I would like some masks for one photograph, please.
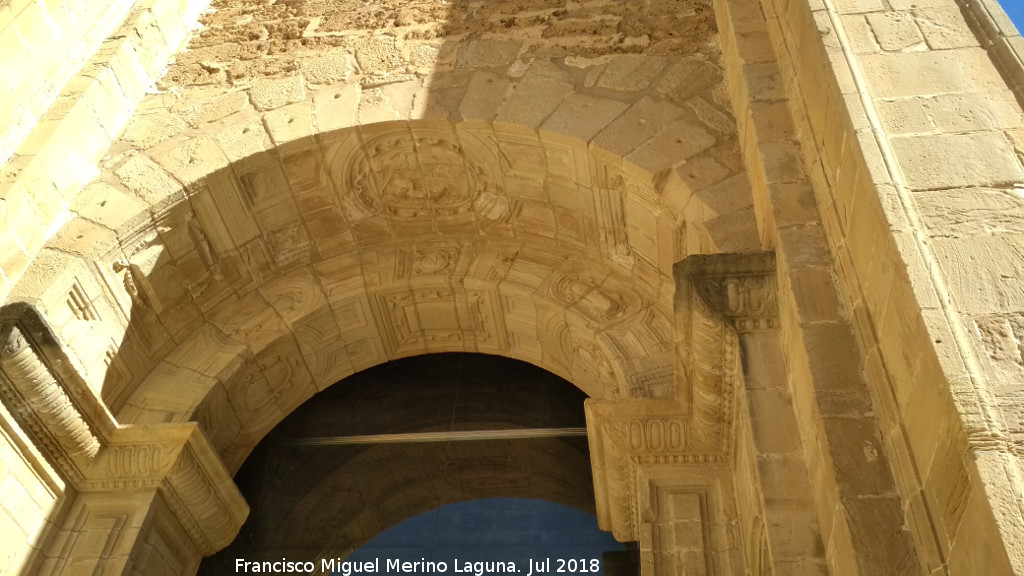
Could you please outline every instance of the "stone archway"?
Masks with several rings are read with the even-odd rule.
[[[675,321],[673,265],[689,253],[753,250],[760,246],[750,193],[714,52],[703,55],[710,28],[687,40],[662,35],[645,47],[622,50],[612,34],[579,54],[549,53],[570,30],[561,20],[594,19],[594,14],[562,14],[537,25],[558,32],[538,48],[469,38],[462,61],[432,69],[414,83],[424,90],[404,93],[390,70],[366,70],[356,90],[350,80],[318,87],[304,75],[258,78],[241,89],[191,86],[181,94],[149,97],[103,165],[103,173],[75,199],[76,217],[38,254],[13,296],[32,294],[83,373],[84,381],[124,426],[196,421],[221,463],[234,472],[263,435],[312,394],[354,371],[396,358],[425,352],[482,351],[523,359],[563,376],[596,399],[662,399],[655,415],[694,419],[692,447],[669,446],[675,464],[717,463],[718,469],[696,484],[720,483],[710,497],[729,523],[728,486],[719,482],[727,459],[731,415],[721,372],[702,373],[694,390],[677,368]],[[523,103],[504,112],[485,106],[495,66],[505,67],[517,98],[556,88],[565,92],[544,117]],[[355,48],[356,60],[389,53],[389,40],[371,35]],[[631,527],[619,537],[640,540],[641,521],[606,510]],[[636,500],[637,486],[613,481],[617,502]],[[619,13],[631,35],[658,23]],[[708,21],[708,5],[678,17]],[[415,109],[433,96],[456,101]],[[197,69],[187,55],[173,73]],[[701,452],[700,458],[676,458],[680,449]]]
[[[204,564],[205,574],[218,574],[234,565],[234,558],[262,559],[299,558],[316,561],[342,557],[402,521],[452,503],[491,498],[539,499],[594,515],[594,501],[583,411],[585,395],[566,381],[526,363],[490,355],[453,353],[402,358],[356,374],[319,394],[290,415],[263,440],[234,479],[254,511],[234,543]],[[527,535],[496,527],[495,531],[526,542]]]
[[[245,511],[229,478],[264,434],[307,398],[351,372],[404,356],[428,352],[481,351],[524,359],[565,377],[594,398],[588,409],[600,523],[622,540],[640,541],[648,574],[702,568],[708,574],[736,574],[744,565],[734,532],[755,539],[765,523],[756,463],[735,483],[732,462],[768,453],[744,435],[738,330],[757,329],[775,310],[747,304],[752,285],[768,285],[775,271],[767,260],[727,282],[735,270],[697,267],[703,284],[675,265],[691,254],[753,251],[773,244],[768,226],[758,224],[707,2],[653,2],[613,12],[614,33],[602,10],[555,11],[502,24],[530,29],[531,43],[504,38],[493,20],[507,3],[492,3],[468,19],[472,34],[429,44],[412,35],[406,45],[438,48],[406,78],[400,70],[414,54],[399,48],[395,34],[360,29],[345,54],[330,49],[320,56],[359,64],[359,77],[323,77],[323,58],[267,70],[228,70],[204,57],[203,36],[170,72],[188,88],[147,97],[103,162],[100,176],[75,197],[72,218],[36,256],[11,297],[32,297],[70,355],[56,363],[81,365],[80,404],[99,407],[85,421],[117,431],[96,437],[98,460],[85,458],[66,513],[56,514],[41,557],[56,574],[99,564],[188,575],[198,560],[230,539]],[[106,484],[90,483],[116,448],[151,449],[145,436],[165,435],[168,447],[188,431],[189,457],[165,448],[157,466],[104,469]],[[112,542],[115,561],[85,545],[65,557],[52,551],[74,546],[83,528]],[[106,491],[112,486],[139,486],[140,499],[112,503]],[[272,21],[270,46],[288,45],[292,21]],[[775,552],[801,558],[820,552],[813,547]],[[798,459],[788,470],[797,481],[807,476]],[[591,42],[567,41],[582,24]],[[674,37],[666,20],[695,33]],[[133,519],[128,528],[107,522],[111,515]],[[256,77],[225,86],[229,73]],[[330,42],[334,34],[295,41]],[[446,61],[446,45],[460,54]],[[54,376],[45,390],[62,387]]]
[[[735,458],[759,457],[763,447],[750,446],[745,432],[734,448],[735,390],[740,381],[735,330],[750,334],[747,345],[776,342],[770,260],[763,256],[697,261],[676,269],[681,290],[676,290],[676,360],[684,360],[686,368],[671,390],[679,398],[592,400],[587,405],[588,436],[592,447],[599,522],[623,541],[640,541],[642,563],[657,574],[700,565],[713,574],[732,574],[744,564],[738,550],[727,545],[738,523],[731,466]],[[70,523],[51,534],[52,546],[74,548],[83,526],[119,544],[120,556],[132,566],[146,566],[185,575],[194,571],[200,554],[210,554],[235,536],[246,509],[228,476],[215,439],[211,444],[195,424],[159,424],[117,425],[98,404],[76,372],[59,342],[31,308],[21,306],[8,309],[5,322],[9,354],[1,365],[7,403],[37,406],[38,416],[23,412],[16,417],[55,454],[60,472],[73,478]],[[112,558],[90,556],[87,549],[51,564],[58,572]],[[131,527],[113,532],[96,525],[112,513],[136,517]],[[789,472],[794,480],[806,477],[799,457]],[[88,438],[93,450],[81,452],[79,437]],[[113,498],[109,490],[127,490],[125,497]],[[759,515],[741,530],[757,529]],[[778,350],[765,352],[778,365]],[[172,561],[165,557],[169,549],[181,556]],[[757,479],[744,478],[745,487],[755,486]],[[780,377],[770,371],[756,379]],[[761,506],[756,495],[746,505]],[[740,410],[741,423],[746,421],[746,410]],[[754,430],[754,442],[763,436]]]

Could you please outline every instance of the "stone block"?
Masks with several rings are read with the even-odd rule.
[[[175,113],[193,127],[198,128],[205,124],[219,120],[244,109],[249,105],[249,96],[243,91],[226,91],[220,88],[203,88],[190,90],[176,103],[171,107],[171,111]]]
[[[1008,233],[958,238],[939,237],[931,240],[936,258],[948,284],[949,293],[961,313],[972,314],[990,314],[1024,309],[1024,267],[1020,255],[1024,253],[1024,234]]]
[[[771,457],[758,459],[758,473],[761,483],[762,494],[767,508],[784,509],[802,509],[808,504],[807,498],[812,492],[812,488],[806,468],[799,457]]]
[[[804,345],[809,357],[811,375],[817,392],[857,392],[865,386],[862,378],[856,341],[849,325],[844,322],[833,322],[804,325]]]
[[[789,268],[796,268],[808,266],[815,267],[830,266],[832,261],[829,250],[829,246],[823,229],[820,224],[813,224],[802,227],[793,226],[778,230],[776,237],[779,256],[783,266]]]
[[[925,101],[931,120],[939,131],[952,133],[961,132],[972,132],[982,130],[1003,131],[1024,126],[1024,113],[1011,92],[1003,90],[994,92],[937,95]]]
[[[457,68],[490,68],[509,65],[517,58],[522,46],[521,41],[514,39],[506,39],[488,38],[473,41],[460,50],[457,60]]]
[[[177,115],[169,112],[164,109],[158,109],[151,112],[142,113],[136,112],[127,123],[121,138],[139,149],[147,149],[181,133],[185,128],[185,122]]]
[[[312,57],[304,58],[300,61],[300,69],[307,82],[313,85],[330,85],[340,82],[347,82],[353,71],[350,52],[344,48],[335,48],[316,55]]]
[[[798,454],[801,449],[801,440],[791,400],[788,391],[766,390],[751,390],[747,392],[753,437],[759,454]]]
[[[960,8],[953,4],[936,2],[936,6],[931,8],[923,6],[931,3],[927,2],[915,2],[914,17],[930,49],[935,50],[942,50],[978,46],[979,42],[977,37],[968,25]],[[902,2],[907,0],[896,0]]]
[[[631,152],[656,134],[662,129],[681,117],[684,110],[671,103],[653,99],[649,97],[644,97],[626,111],[593,139],[592,143],[608,151],[625,156]]]
[[[777,101],[785,99],[785,89],[780,75],[778,65],[774,62],[748,64],[742,67],[743,78],[752,101]]]
[[[917,192],[912,195],[912,201],[926,228],[931,235],[965,237],[1009,232],[1024,233],[1024,199],[1019,190],[1013,190],[986,188],[963,188],[955,189]]]
[[[139,102],[153,85],[155,78],[148,73],[133,44],[126,41],[110,61],[109,65],[120,89],[128,100],[134,104]]]
[[[869,54],[878,52],[880,48],[871,27],[863,14],[854,14],[852,15],[844,15],[840,17],[850,42],[850,46],[856,54]]]
[[[534,72],[535,68],[539,68],[537,60],[523,78],[515,85],[514,90],[503,103],[498,111],[496,120],[524,126],[537,127],[554,111],[573,90],[573,84],[560,79],[551,79],[544,76],[542,72]]]
[[[844,14],[851,14],[883,11],[885,7],[881,0],[836,0],[835,6],[839,13]]]
[[[648,87],[666,65],[665,59],[646,55],[635,55],[630,54],[615,56],[611,58],[596,83],[597,87],[624,92],[633,92],[642,90]]]
[[[893,144],[901,170],[910,188],[917,190],[959,188],[973,186],[1013,185],[1024,181],[1024,171],[1009,144],[1002,134],[994,132],[982,132],[966,134],[943,134],[929,137],[913,136],[893,139]]]
[[[367,88],[362,90],[358,108],[358,122],[362,125],[369,125],[390,122],[401,119],[398,111],[392,107],[384,93],[380,88]]]
[[[298,75],[275,79],[257,80],[249,90],[248,97],[254,107],[260,111],[266,111],[303,100],[306,94],[304,78]]]
[[[605,128],[628,107],[627,103],[581,94],[574,93],[567,97],[542,125],[543,129],[588,142]]]
[[[899,496],[874,498],[846,499],[843,503],[849,524],[850,532],[857,550],[857,563],[861,573],[882,576],[897,576],[920,573],[919,562],[905,520]]]
[[[314,135],[313,118],[313,105],[309,102],[299,102],[265,113],[262,119],[268,133],[274,144],[278,146]]]
[[[459,106],[459,110],[463,118],[469,119],[492,120],[502,105],[511,86],[510,80],[505,75],[498,75],[488,72],[477,72],[472,77],[467,87],[466,92]]]
[[[715,143],[715,138],[709,131],[687,119],[680,119],[667,126],[652,138],[628,155],[626,159],[652,174],[656,174],[662,170],[680,165],[684,161],[711,148]]]
[[[979,48],[965,48],[952,50],[864,55],[861,59],[861,64],[872,95],[877,98],[891,98],[912,97],[924,94],[935,94],[1005,90],[1005,84],[985,51]]]
[[[313,123],[318,133],[326,133],[334,130],[355,126],[360,96],[360,88],[358,84],[345,84],[340,86],[319,90],[313,95]]]
[[[179,182],[187,187],[198,182],[210,174],[228,166],[228,160],[215,139],[209,136],[200,136],[189,140],[167,143],[158,147],[150,153],[151,157]]]
[[[134,192],[148,205],[156,203],[181,190],[181,185],[148,157],[140,154],[132,157],[115,170],[115,174],[128,189]]]
[[[840,319],[841,308],[832,273],[826,268],[811,267],[791,268],[787,279],[790,287],[798,303],[797,313],[802,323],[833,321]]]
[[[909,12],[890,11],[866,14],[866,18],[879,45],[882,50],[892,52],[901,52],[925,48],[923,36],[918,28],[914,15]]]
[[[130,195],[102,182],[94,182],[84,187],[71,204],[71,209],[80,216],[114,231],[118,231],[127,224],[134,222],[142,215],[148,216],[147,204],[137,197]]]
[[[876,106],[883,126],[887,132],[893,135],[932,133],[936,131],[936,127],[926,107],[924,99],[919,97],[909,97],[896,99],[880,99],[875,101]]]
[[[812,186],[806,181],[786,183],[773,183],[768,186],[768,195],[775,222],[779,227],[798,226],[814,223],[820,220]]]
[[[806,174],[799,149],[795,142],[788,141],[781,141],[777,142],[764,142],[758,143],[762,160],[765,180],[768,184],[777,183],[791,183],[805,180]]]

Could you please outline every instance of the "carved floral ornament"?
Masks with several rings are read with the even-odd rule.
[[[763,254],[694,256],[676,265],[675,331],[676,347],[676,398],[671,400],[588,400],[586,406],[599,524],[623,541],[636,541],[641,534],[642,512],[639,508],[642,479],[651,470],[667,467],[677,468],[682,479],[695,470],[728,467],[731,457],[733,430],[733,395],[738,384],[740,359],[737,334],[775,329],[777,321],[774,254]]]
[[[0,399],[21,429],[60,475],[79,492],[86,493],[148,489],[160,491],[178,520],[203,554],[212,554],[232,540],[248,513],[248,508],[217,455],[194,423],[138,426],[119,426],[86,384],[43,317],[31,305],[21,302],[0,307]]]

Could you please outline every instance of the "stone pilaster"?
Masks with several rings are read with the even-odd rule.
[[[611,401],[589,400],[586,406],[599,524],[621,541],[639,541],[642,573],[651,575],[690,574],[721,576],[742,574],[742,562],[736,544],[736,526],[729,467],[724,454],[709,451],[689,450],[691,419],[674,400],[629,400]]]
[[[19,429],[68,486],[36,539],[39,547],[30,560],[33,573],[49,575],[69,575],[89,573],[120,574],[190,574],[198,564],[199,559],[224,547],[234,538],[249,509],[205,437],[194,423],[119,427],[85,384],[43,320],[31,306],[18,303],[0,309],[0,398],[14,421],[5,424]]]
[[[732,460],[739,522],[748,569],[753,575],[790,574],[828,574],[809,478],[778,330],[778,303],[774,253],[697,256],[681,262],[681,272],[698,298],[736,332],[743,369],[736,388],[736,442]]]

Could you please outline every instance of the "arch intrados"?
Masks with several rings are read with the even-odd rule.
[[[460,442],[397,443],[326,446],[305,444],[311,437],[494,429],[575,428],[583,426],[583,395],[555,376],[499,358],[476,354],[451,357],[421,357],[397,362],[353,376],[295,411],[260,444],[235,478],[254,511],[245,539],[230,546],[209,567],[214,574],[219,560],[285,553],[313,558],[322,553],[329,557],[356,548],[382,531],[410,517],[448,503],[495,497],[535,498],[594,513],[594,499],[589,480],[591,472],[586,438],[578,436]],[[409,391],[410,378],[419,384]],[[505,406],[495,399],[505,395]]]
[[[162,196],[149,196],[133,218],[91,248],[108,288],[122,284],[136,293],[116,295],[125,309],[125,325],[104,327],[116,333],[153,331],[146,346],[165,338],[143,374],[126,383],[114,383],[109,375],[101,393],[123,423],[201,419],[204,410],[226,416],[225,405],[235,414],[223,421],[260,422],[259,427],[244,432],[243,454],[297,403],[356,370],[405,356],[433,352],[470,351],[498,354],[530,362],[574,382],[591,397],[671,394],[671,264],[676,258],[679,230],[670,178],[656,190],[652,175],[587,143],[533,129],[510,127],[500,139],[493,125],[475,122],[457,123],[426,121],[345,128],[290,142],[204,172],[189,171],[187,154],[176,171],[167,146],[158,147],[136,162],[153,170],[169,185]],[[475,159],[462,175],[493,198],[446,204],[464,209],[449,223],[441,211],[413,214],[384,210],[378,173],[377,192],[360,203],[345,187],[345,166],[376,163],[363,149],[398,133],[409,135],[405,151],[418,157],[421,178],[424,139],[446,152],[461,151]],[[402,349],[378,320],[381,303],[370,300],[387,292],[387,297],[405,298],[421,322],[423,307],[445,308],[448,335]],[[276,229],[259,221],[294,209],[309,241],[310,214],[326,212],[343,217],[326,246],[308,245],[305,260],[272,262]],[[582,213],[591,220],[577,239],[517,227],[526,217],[507,208],[515,202],[541,210]],[[461,259],[449,273],[381,279],[379,274],[420,247],[449,249]],[[369,357],[356,361],[349,345],[324,352],[313,364],[347,356],[341,368],[310,368],[310,356],[322,353],[341,332],[344,313],[360,314],[369,328],[361,341]],[[275,357],[308,372],[289,393],[253,381],[252,364],[272,364]],[[545,163],[544,177],[526,187],[522,167],[501,162],[502,146],[515,146],[516,156]],[[656,238],[638,238],[626,229],[631,210],[645,210],[657,225]],[[253,420],[236,385],[241,379],[261,390],[259,404],[269,412]],[[52,243],[55,247],[102,223],[100,217],[69,222]],[[392,226],[390,241],[378,242],[372,235],[359,239],[355,227]],[[468,329],[497,323],[508,332],[491,342]],[[659,390],[634,389],[645,372],[657,372]],[[338,279],[337,270],[362,264],[363,275]],[[439,304],[415,295],[417,290],[447,293]],[[486,314],[469,317],[473,297]],[[482,230],[479,222],[496,221],[501,230]],[[534,327],[534,334],[517,333],[509,325]],[[306,172],[287,174],[289,159]],[[536,197],[538,190],[571,198]],[[413,234],[423,219],[433,227]],[[133,339],[122,336],[122,347],[135,345]],[[177,147],[197,155],[203,148]],[[375,268],[364,264],[390,258]],[[109,181],[96,186],[128,185]]]

